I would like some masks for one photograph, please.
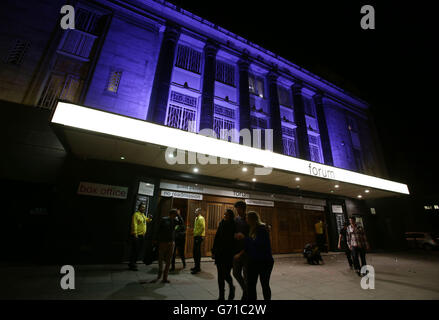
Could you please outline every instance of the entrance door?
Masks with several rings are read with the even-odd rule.
[[[185,256],[190,258],[193,257],[193,231],[195,219],[195,210],[200,207],[202,202],[199,200],[188,200],[187,206],[187,210],[186,229],[187,230],[186,235]]]

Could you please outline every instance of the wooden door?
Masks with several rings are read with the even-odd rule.
[[[206,205],[206,236],[204,240],[204,247],[202,251],[203,256],[212,256],[211,250],[213,246],[213,243],[218,226],[223,217],[225,209],[225,204],[212,202],[207,202]]]
[[[288,229],[289,236],[288,243],[290,252],[302,252],[304,246],[303,239],[303,234],[302,230],[303,230],[302,218],[301,214],[299,210],[292,208],[287,209],[288,217],[288,222],[289,220]]]
[[[278,236],[278,252],[281,253],[288,253],[290,252],[289,241],[289,211],[282,208],[279,208],[277,212],[278,214],[278,228],[277,232]]]
[[[195,210],[200,207],[201,207],[201,201],[197,200],[188,200],[187,212],[186,227],[186,239],[185,252],[185,256],[189,258],[193,257],[193,231],[195,219]]]

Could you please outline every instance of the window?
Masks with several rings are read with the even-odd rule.
[[[249,77],[249,89],[250,93],[252,93],[262,98],[264,97],[264,81],[263,79],[259,77],[255,77],[255,76],[250,74]]]
[[[304,110],[305,114],[312,117],[316,117],[315,112],[314,104],[313,103],[311,99],[304,97],[303,101],[304,105]]]
[[[235,86],[235,70],[234,66],[223,62],[217,61],[216,64],[216,73],[215,80],[227,84],[231,86]]]
[[[232,141],[232,138],[228,136],[228,132],[222,133],[221,130],[224,129],[228,130],[235,129],[235,110],[233,109],[222,106],[215,104],[214,107],[214,121],[213,128],[217,136],[221,139]]]
[[[267,124],[267,120],[263,118],[260,118],[255,116],[251,116],[251,124],[253,128],[262,129],[266,129],[268,127]]]
[[[287,136],[292,137],[295,139],[295,129],[290,128],[288,127],[282,126],[282,134]]]
[[[21,65],[27,52],[28,51],[30,46],[30,42],[26,40],[17,39],[14,44],[9,51],[5,61],[7,64],[20,65]]]
[[[179,45],[177,51],[177,56],[175,65],[180,68],[199,74],[200,74],[201,66],[201,53],[189,47],[183,45]]]
[[[213,128],[215,132],[217,137],[224,140],[232,141],[232,137],[229,136],[229,131],[235,128],[235,124],[234,121],[233,121],[218,117],[214,117],[214,125],[213,123],[214,128]],[[228,131],[223,131],[226,130]]]
[[[296,156],[296,134],[295,129],[290,128],[285,126],[282,126],[283,142],[284,154],[291,156]]]
[[[96,39],[96,36],[83,33],[76,30],[68,30],[66,34],[65,38],[60,48],[60,51],[77,56],[81,58],[85,58],[86,59],[90,58],[91,52]]]
[[[166,125],[172,127],[180,129],[187,131],[196,132],[196,127],[195,123],[196,119],[196,111],[191,109],[170,104],[168,108],[168,113],[166,121]]]
[[[217,115],[219,115],[233,119],[235,119],[235,110],[225,107],[215,104],[214,107],[214,113]]]
[[[311,161],[322,163],[321,151],[320,142],[320,138],[317,136],[308,134],[310,151]]]
[[[171,101],[187,105],[193,107],[197,107],[197,98],[187,95],[175,91],[171,91],[170,99]]]
[[[59,99],[74,102],[78,99],[82,83],[82,82],[77,76],[71,75],[64,75],[52,74],[47,85],[44,90],[38,103],[38,106],[48,109],[53,109],[58,100]]]
[[[292,99],[290,90],[280,86],[278,86],[278,92],[279,100],[279,104],[286,106],[292,106]]]
[[[119,71],[111,71],[110,73],[110,77],[109,82],[107,87],[107,91],[115,93],[117,93],[119,87],[120,81],[122,75],[122,71],[118,70]]]
[[[283,144],[284,154],[287,155],[292,156],[296,156],[296,145],[295,140],[291,138],[283,137]]]
[[[75,29],[83,31],[88,33],[95,34],[99,33],[100,31],[101,24],[102,20],[102,16],[97,14],[97,13],[87,10],[84,8],[77,8],[75,11]]]

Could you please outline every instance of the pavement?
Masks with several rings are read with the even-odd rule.
[[[323,256],[324,265],[308,265],[300,254],[275,255],[275,263],[271,279],[272,300],[337,300],[341,299],[356,300],[413,299],[439,299],[439,252],[417,252],[373,253],[367,255],[367,262],[375,268],[375,289],[361,289],[361,278],[349,268],[344,254],[336,253],[328,253]],[[37,266],[4,264],[0,265],[0,299],[77,299],[84,300],[95,299],[102,300],[106,299],[177,300],[215,300],[218,296],[216,268],[211,258],[202,258],[202,272],[196,275],[189,273],[193,263],[190,259],[185,270],[180,263],[177,263],[175,272],[169,274],[170,284],[151,283],[157,272],[157,263],[147,266],[139,264],[139,271],[129,271],[126,264],[102,265],[74,265],[75,275],[75,290],[61,290],[60,281],[63,276],[60,272],[61,266]],[[236,289],[236,299],[240,299],[242,293],[235,280]],[[262,298],[260,284],[258,284],[258,298]]]

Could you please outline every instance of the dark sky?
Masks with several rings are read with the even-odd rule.
[[[433,69],[437,67],[434,44],[439,42],[432,1],[428,5],[415,2],[410,6],[399,1],[309,1],[265,1],[229,0],[214,1],[172,0],[179,6],[227,29],[264,47],[357,95],[370,103],[381,141],[391,179],[409,184],[412,194],[439,194],[437,141],[438,135],[436,110],[438,103],[439,81],[433,79]],[[376,16],[376,30],[362,30],[360,26],[360,7],[367,4],[374,5]]]

